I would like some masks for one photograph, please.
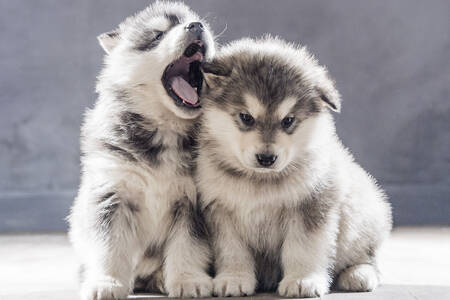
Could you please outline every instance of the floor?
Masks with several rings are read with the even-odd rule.
[[[380,261],[380,267],[383,274],[382,285],[375,292],[367,293],[332,293],[322,298],[329,300],[377,299],[388,300],[419,300],[426,299],[439,300],[450,299],[450,228],[397,228],[394,232],[382,251]],[[78,299],[76,276],[77,262],[65,234],[27,235],[22,235],[0,235],[0,300],[20,299],[73,300]],[[163,296],[155,295],[129,296],[129,299],[163,299]],[[263,294],[244,299],[277,299],[275,295]]]

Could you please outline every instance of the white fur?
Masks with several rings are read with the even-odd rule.
[[[378,283],[376,270],[376,253],[383,240],[388,236],[391,226],[391,211],[384,194],[373,178],[354,162],[352,155],[343,146],[335,133],[335,127],[331,114],[325,110],[304,120],[290,137],[279,131],[272,146],[279,158],[271,170],[254,167],[255,154],[266,146],[255,130],[242,132],[238,129],[230,112],[215,104],[213,98],[206,94],[207,105],[205,109],[198,161],[197,185],[202,197],[203,205],[209,212],[208,221],[212,229],[217,273],[214,283],[215,292],[220,296],[253,294],[256,286],[255,263],[249,248],[269,253],[271,249],[281,255],[282,279],[278,286],[278,292],[281,296],[294,297],[314,297],[326,294],[333,279],[341,273],[338,281],[341,288],[352,291],[373,290]],[[274,56],[302,74],[306,85],[316,88],[340,108],[340,97],[325,69],[304,49],[271,37],[259,40],[243,39],[224,47],[216,57],[219,62],[231,57]],[[264,111],[260,104],[254,105],[256,95],[248,95],[246,89],[241,86],[244,103],[251,106],[245,109],[260,114],[276,114],[281,120],[293,105],[293,98],[285,98],[277,112]],[[319,211],[319,216],[308,216],[309,211],[296,211],[314,194],[320,195],[315,201],[331,205],[327,211]],[[216,165],[219,157],[242,175],[230,175]],[[323,222],[311,230],[305,223],[305,219],[319,222],[321,212],[325,215]],[[274,179],[283,174],[289,174],[276,183],[266,184],[258,182],[258,178]],[[221,90],[221,83],[216,80],[216,85],[212,80],[211,95]]]
[[[81,287],[81,299],[117,299],[126,297],[132,289],[135,276],[147,276],[162,268],[164,276],[164,287],[170,297],[199,297],[210,296],[212,289],[212,280],[205,272],[209,259],[209,250],[201,245],[197,245],[190,239],[186,224],[178,224],[171,228],[171,211],[174,201],[186,196],[194,202],[196,198],[196,190],[193,179],[189,176],[177,176],[177,169],[183,163],[177,150],[177,135],[188,130],[200,112],[189,113],[178,108],[167,94],[161,83],[161,76],[166,66],[181,55],[186,46],[184,42],[185,25],[200,19],[183,3],[158,1],[140,13],[125,20],[111,36],[104,34],[99,39],[106,52],[105,67],[99,77],[97,88],[99,98],[94,108],[87,111],[82,130],[82,176],[79,192],[73,206],[70,218],[70,239],[85,270]],[[114,140],[113,128],[123,111],[136,112],[155,123],[158,129],[154,140],[163,144],[168,149],[161,154],[159,168],[153,168],[141,160],[133,162],[111,153],[102,148],[102,140]],[[170,25],[164,13],[178,15],[182,23],[172,29],[156,48],[147,52],[131,50],[133,41],[146,29],[164,30]],[[109,231],[100,228],[97,221],[98,213],[108,209],[107,205],[119,205]],[[160,258],[147,259],[143,253],[150,244],[166,245]],[[99,203],[99,198],[111,191],[115,192],[121,202],[115,203]],[[211,33],[206,28],[205,36],[208,46],[206,57],[211,58],[214,53],[214,42]],[[114,93],[118,90],[126,90],[127,102],[118,101]],[[139,208],[138,212],[133,213],[123,208],[125,204],[121,199],[126,199],[128,205]]]

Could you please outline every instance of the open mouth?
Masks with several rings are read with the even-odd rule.
[[[188,46],[185,50],[182,56],[168,65],[163,73],[162,80],[163,85],[167,92],[174,100],[177,105],[192,109],[200,108],[200,103],[199,98],[201,91],[203,80],[203,74],[201,73],[200,66],[203,60],[206,49],[202,41],[197,40]]]

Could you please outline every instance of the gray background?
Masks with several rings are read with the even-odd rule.
[[[202,16],[206,16],[217,34],[228,24],[228,28],[219,40],[224,42],[244,36],[257,36],[269,32],[306,45],[332,73],[344,98],[342,114],[336,115],[338,133],[360,163],[376,177],[389,194],[393,205],[396,225],[450,224],[450,144],[450,35],[450,1],[434,1],[412,0],[342,1],[230,1],[216,0],[212,1],[186,1]],[[114,27],[127,16],[145,7],[150,2],[133,0],[57,0],[23,1],[0,0],[0,231],[54,231],[66,229],[65,219],[79,181],[79,129],[84,109],[93,105],[96,75],[101,67],[103,53],[96,40],[97,35]]]

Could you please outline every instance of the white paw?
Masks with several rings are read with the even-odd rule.
[[[126,299],[129,293],[129,288],[120,283],[119,281],[112,278],[106,278],[98,280],[93,280],[86,281],[82,284],[81,291],[81,300],[109,300]]]
[[[213,280],[214,286],[214,294],[219,297],[236,296],[246,296],[255,294],[256,280],[254,274],[228,274],[220,274]]]
[[[359,264],[346,269],[340,274],[338,278],[337,287],[342,290],[359,292],[370,291],[374,290],[378,286],[379,282],[378,276],[376,270],[372,265],[368,264]]]
[[[166,284],[166,290],[169,297],[180,298],[210,297],[212,293],[213,285],[211,277],[203,274],[201,275],[189,275],[181,276],[178,278],[168,280]]]
[[[328,277],[325,275],[313,275],[302,278],[296,278],[291,276],[283,278],[278,287],[278,295],[286,297],[299,297],[303,298],[310,297],[320,297],[329,292],[329,288]]]

